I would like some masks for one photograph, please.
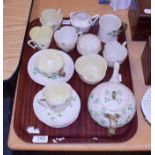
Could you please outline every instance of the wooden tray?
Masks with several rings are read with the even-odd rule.
[[[36,134],[29,134],[27,131],[27,127],[32,126],[40,129],[40,135],[48,136],[48,143],[53,143],[53,139],[63,137],[66,139],[58,143],[101,143],[118,142],[122,142],[127,140],[131,138],[135,133],[137,129],[137,112],[131,122],[124,126],[118,129],[116,136],[110,137],[108,135],[107,129],[100,126],[94,122],[91,118],[87,109],[87,100],[89,95],[91,91],[96,85],[93,86],[83,83],[75,71],[73,76],[69,82],[79,95],[81,99],[81,110],[80,114],[78,118],[74,123],[69,126],[62,129],[57,129],[49,127],[37,119],[34,113],[32,103],[33,105],[33,99],[36,93],[44,87],[40,85],[31,80],[28,74],[27,69],[27,65],[30,58],[37,50],[34,50],[27,45],[27,41],[30,39],[28,34],[31,28],[40,24],[38,19],[37,19],[28,24],[28,29],[26,34],[25,39],[21,61],[20,69],[18,78],[17,93],[15,113],[14,122],[14,127],[15,131],[19,138],[26,142],[32,143],[32,139]],[[128,56],[124,63],[121,65],[120,72],[122,75],[122,83],[129,87],[133,91],[130,67]],[[73,58],[74,61],[80,56],[75,48],[74,50],[68,54]],[[103,81],[108,81],[112,74],[112,69],[108,68],[106,75]],[[98,23],[92,27],[90,31],[92,33],[97,34],[98,30]],[[119,41],[122,43],[125,39],[125,35],[123,32],[119,37]],[[50,48],[54,48],[58,49],[53,38]],[[104,49],[104,43],[103,46]]]

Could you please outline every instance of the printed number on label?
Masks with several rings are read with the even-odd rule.
[[[48,141],[48,136],[33,136],[32,142],[35,143],[47,143]]]

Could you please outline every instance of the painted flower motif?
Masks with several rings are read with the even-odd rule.
[[[92,99],[93,101],[94,96],[93,92],[92,94],[91,92],[90,99]]]
[[[33,69],[33,75],[36,75],[38,72],[38,70],[35,66]]]
[[[123,100],[122,99],[122,91],[121,90],[113,91],[112,92],[108,90],[107,89],[104,93],[105,97],[104,99],[104,103],[111,103],[109,102],[115,100],[117,104],[121,105],[119,104],[121,104]]]
[[[62,78],[63,77],[54,73],[50,76],[44,73],[41,73],[35,66],[33,69],[33,74],[34,76],[38,74],[38,73],[46,77],[47,78],[54,80]]]
[[[114,39],[120,34],[120,30],[115,30],[106,34],[108,35],[112,38]]]

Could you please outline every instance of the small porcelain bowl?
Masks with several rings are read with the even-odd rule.
[[[117,63],[122,64],[126,58],[128,53],[127,52],[127,48],[125,47],[126,43],[126,40],[122,45],[118,42],[116,41],[113,41],[106,43],[105,46],[103,53],[103,55],[106,60],[109,67],[113,67],[116,62],[119,62]]]
[[[51,27],[53,31],[58,30],[56,29],[60,28],[63,18],[62,10],[60,9],[56,10],[54,9],[47,9],[41,12],[40,22],[42,25],[46,25],[47,27],[47,25]]]
[[[69,84],[65,83],[56,83],[58,84],[53,84],[45,87],[43,91],[44,99],[45,97],[46,102],[51,109],[57,112],[60,112],[66,109],[70,103],[72,95],[72,88]]]
[[[79,54],[83,55],[92,54],[98,54],[101,50],[102,46],[101,48],[101,44],[100,40],[96,35],[92,34],[87,34],[80,36],[77,43],[77,49],[79,53]]]
[[[41,74],[45,75],[45,76],[50,78],[51,77],[54,75],[60,74],[61,71],[61,73],[64,71],[62,71],[65,64],[64,65],[64,60],[61,54],[56,52],[57,51],[51,51],[53,52],[47,51],[42,52],[40,55],[39,54],[36,60],[36,67]]]
[[[104,58],[99,55],[93,54],[88,54],[90,55],[85,55],[78,58],[75,63],[75,69],[79,75],[82,80],[87,83],[92,85],[97,83],[101,81],[105,76],[107,68],[107,64]]]

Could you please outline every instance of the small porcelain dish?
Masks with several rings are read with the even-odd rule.
[[[136,112],[136,103],[135,98],[133,94],[129,88],[119,82],[121,81],[120,74],[118,74],[119,70],[119,63],[115,62],[113,74],[110,80],[111,81],[101,83],[94,88],[90,94],[88,100],[88,110],[92,118],[95,122],[103,127],[108,128],[109,137],[110,136],[116,135],[116,129],[120,127],[122,127],[128,123],[132,120]]]
[[[53,33],[52,29],[48,26],[36,26],[34,27],[30,30],[29,35],[31,39],[32,40],[30,40],[27,42],[29,46],[33,48],[34,49],[38,48],[39,49],[47,49],[50,45],[52,39]]]
[[[97,83],[101,81],[105,76],[107,68],[107,64],[104,58],[99,55],[93,54],[88,54],[90,55],[85,55],[78,58],[75,63],[75,69],[76,71],[79,75],[82,80],[87,83],[92,85]]]
[[[32,80],[33,80],[39,84],[43,85],[45,86],[50,84],[57,83],[67,82],[73,76],[74,70],[74,65],[73,61],[71,57],[65,53],[59,50],[53,49],[45,49],[39,51],[33,55],[32,56],[29,60],[27,70],[28,68],[28,73]]]
[[[54,38],[58,47],[66,52],[68,52],[72,50],[75,46],[77,42],[78,36],[78,35],[82,33],[76,33],[76,29],[74,27],[70,26],[64,26],[62,27],[54,33]]]
[[[47,25],[51,27],[53,31],[58,30],[56,29],[60,28],[63,18],[62,10],[61,9],[55,10],[57,9],[47,9],[43,11],[42,10],[40,18],[40,22],[42,25],[46,25],[47,27]]]
[[[101,43],[99,39],[96,35],[92,34],[87,34],[80,36],[77,43],[77,49],[79,53],[79,54],[83,55],[92,54],[97,54],[101,51],[102,45],[101,47]]]
[[[103,55],[106,60],[109,67],[113,67],[115,63],[116,62],[120,62],[118,63],[122,64],[126,58],[128,54],[127,49],[125,46],[127,44],[126,41],[121,45],[119,42],[115,41],[111,41],[111,42],[106,43],[103,51]]]
[[[100,16],[97,14],[93,16],[91,16],[88,12],[82,11],[78,11],[80,12],[71,12],[70,15],[70,19],[71,25],[75,27],[78,32],[80,31],[84,33],[87,33],[89,31],[90,27],[94,25],[99,18]]]
[[[148,88],[143,97],[141,101],[141,107],[144,115],[147,121],[151,124],[151,88],[152,87]]]
[[[38,119],[42,122],[51,127],[56,128],[63,128],[73,123],[78,117],[80,112],[81,106],[81,104],[80,99],[78,95],[75,91],[69,84],[65,83],[56,83],[58,84],[53,84],[45,87],[36,94],[33,101],[33,106],[34,112]]]

